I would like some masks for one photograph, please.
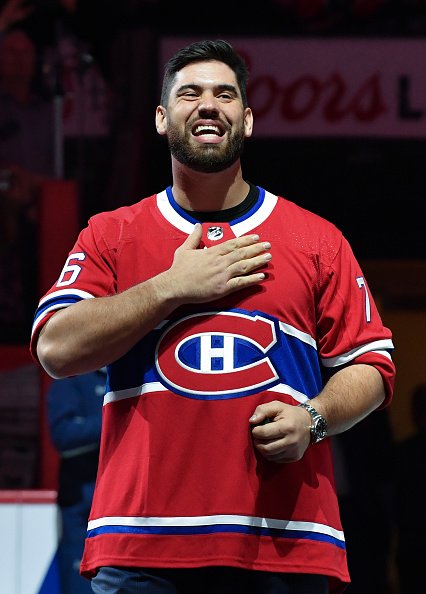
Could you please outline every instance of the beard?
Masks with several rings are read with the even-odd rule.
[[[222,171],[228,168],[238,160],[242,154],[244,145],[245,135],[243,124],[233,133],[229,137],[229,142],[225,144],[198,144],[194,146],[190,138],[190,126],[182,134],[176,125],[169,122],[167,135],[170,152],[180,163],[196,171],[204,173],[213,173]]]

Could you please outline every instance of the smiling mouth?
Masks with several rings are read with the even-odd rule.
[[[221,131],[219,127],[212,125],[199,125],[194,128],[193,133],[194,136],[209,135],[219,136],[223,136],[223,132]]]

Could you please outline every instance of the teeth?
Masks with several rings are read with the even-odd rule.
[[[201,126],[197,126],[195,130],[195,134],[209,133],[212,134],[218,134],[220,133],[218,128],[214,126],[200,125]]]

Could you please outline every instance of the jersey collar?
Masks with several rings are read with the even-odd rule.
[[[277,201],[277,197],[258,186],[259,191],[259,195],[258,199],[251,209],[243,215],[229,222],[229,224],[236,237],[238,237],[250,232],[266,220],[270,215]],[[168,222],[181,231],[185,233],[190,234],[198,220],[189,214],[178,205],[173,195],[171,185],[157,195],[157,205],[162,215]]]

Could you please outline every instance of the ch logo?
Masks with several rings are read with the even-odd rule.
[[[214,241],[222,239],[223,235],[223,228],[219,226],[212,226],[208,228],[207,233],[207,238],[210,240]]]
[[[241,311],[221,311],[197,314],[181,319],[166,330],[160,339],[156,351],[156,369],[162,380],[170,389],[190,398],[205,399],[222,399],[246,396],[262,389],[266,389],[277,383],[278,375],[268,355],[268,351],[278,342],[274,322],[257,314],[245,313]]]

